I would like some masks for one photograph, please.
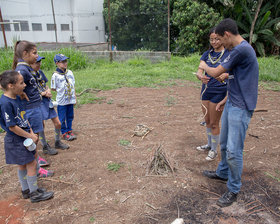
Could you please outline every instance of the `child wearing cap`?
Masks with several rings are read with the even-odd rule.
[[[31,64],[31,66],[36,73],[35,77],[38,88],[39,91],[42,97],[41,107],[41,111],[43,116],[43,120],[46,120],[51,119],[54,125],[55,129],[55,148],[64,150],[69,148],[69,146],[61,142],[60,137],[61,128],[61,124],[59,120],[56,112],[53,106],[51,99],[52,96],[49,88],[46,84],[48,81],[48,79],[40,68],[42,60],[42,59],[46,59],[44,57],[38,56],[37,61],[33,64]],[[40,132],[39,133],[40,140],[43,146],[43,152],[47,153],[46,152],[55,149],[49,149],[51,148],[49,144],[47,142],[45,135],[44,130]],[[41,166],[44,165],[49,165],[47,164],[41,164]],[[43,121],[43,125],[44,127],[44,123]]]
[[[74,84],[75,86],[75,81],[74,76],[71,70],[67,70],[67,60],[69,58],[62,54],[58,54],[54,56],[54,61],[57,67],[56,71],[53,73],[51,81],[51,89],[57,92],[56,100],[58,104],[57,109],[59,119],[61,123],[61,132],[64,140],[71,141],[77,138],[72,131],[72,124],[74,117],[74,104],[76,104],[76,98]]]

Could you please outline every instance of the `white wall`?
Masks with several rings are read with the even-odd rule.
[[[74,35],[76,43],[96,43],[105,42],[105,27],[102,13],[103,9],[103,0],[53,0],[55,16],[57,27],[57,42],[70,42],[70,37]],[[55,31],[47,31],[47,24],[54,24],[52,11],[51,0],[0,0],[0,4],[3,20],[10,20],[11,23],[15,20],[23,20],[28,21],[29,27],[29,31],[14,31],[14,25],[11,24],[11,31],[5,31],[8,45],[11,46],[13,43],[12,39],[18,38],[16,39],[28,40],[34,42],[56,42]],[[42,31],[32,31],[32,23],[42,23]],[[61,31],[61,24],[69,24],[70,31]],[[0,47],[5,47],[2,31],[0,32]],[[97,26],[99,30],[95,30]]]

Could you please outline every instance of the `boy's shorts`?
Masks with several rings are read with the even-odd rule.
[[[41,110],[41,108],[40,106],[35,108],[29,109],[26,110],[26,117],[29,122],[34,133],[38,133],[44,130],[43,123],[43,118]]]
[[[45,97],[44,96],[40,106],[43,119],[44,120],[52,119],[53,118],[57,117],[57,114],[54,108],[49,108],[50,99],[49,99]]]

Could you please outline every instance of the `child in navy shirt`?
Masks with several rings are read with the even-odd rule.
[[[22,194],[25,199],[30,198],[31,202],[37,202],[46,200],[52,198],[54,193],[52,192],[46,192],[45,189],[38,188],[36,169],[37,163],[35,157],[35,151],[30,151],[22,144],[26,138],[31,138],[35,143],[39,139],[29,126],[28,122],[25,117],[25,112],[22,107],[20,97],[17,95],[22,95],[24,89],[26,85],[22,75],[15,71],[6,71],[0,75],[0,85],[4,92],[0,100],[0,123],[2,128],[6,131],[6,135],[4,141],[5,155],[7,164],[18,164],[18,175],[22,190]]]
[[[24,79],[26,87],[22,96],[26,98],[22,101],[26,111],[26,116],[30,123],[33,130],[36,135],[43,130],[43,119],[40,107],[42,99],[37,87],[35,76],[36,74],[29,64],[35,63],[38,57],[36,45],[33,43],[26,41],[17,41],[14,48],[14,54],[13,67],[16,71],[20,72]],[[39,166],[40,158],[37,152],[36,154],[36,159],[38,162],[38,166],[37,168],[39,177],[48,177],[53,175],[55,173],[52,171],[43,169]],[[45,152],[51,155],[57,154],[57,151],[53,149],[54,150],[49,150]]]
[[[58,149],[67,149],[70,147],[69,146],[61,142],[60,137],[61,128],[61,124],[59,120],[56,112],[53,106],[51,99],[52,95],[50,90],[48,86],[46,84],[48,81],[48,79],[40,68],[42,60],[42,59],[46,59],[44,57],[38,56],[36,63],[32,64],[31,65],[31,66],[36,73],[35,79],[36,79],[37,84],[40,95],[41,94],[42,98],[41,107],[41,111],[43,116],[43,120],[46,120],[51,119],[55,127],[55,148]],[[43,146],[43,151],[48,149],[50,146],[47,142],[45,136],[44,130],[40,132],[39,133],[40,140]]]

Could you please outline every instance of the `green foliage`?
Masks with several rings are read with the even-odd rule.
[[[276,33],[275,25],[280,22],[280,17],[273,19],[271,16],[271,10],[278,5],[280,8],[280,1],[276,1],[276,5],[269,2],[262,6],[258,15],[255,26],[253,32],[252,45],[256,50],[257,53],[261,56],[265,56],[267,51],[271,51],[271,46],[274,45],[280,46],[280,41],[276,39],[275,31]],[[238,27],[239,25],[239,30],[242,36],[249,41],[249,38],[251,27],[252,22],[255,15],[255,12],[249,9],[253,6],[245,3],[241,3],[243,8],[245,12],[245,17],[241,20],[237,21]]]
[[[277,67],[280,68],[280,59],[276,57],[260,57],[258,58],[259,66],[259,71],[260,77],[258,78],[262,81],[273,81],[280,82],[280,73],[278,69],[277,71]]]
[[[163,50],[167,51],[167,0],[121,0],[123,1],[115,0],[111,0],[110,3],[111,27],[112,44],[117,46],[117,50],[130,50],[145,49],[161,51]],[[103,14],[105,18],[107,36],[109,36],[108,18],[108,6],[107,1],[104,1],[104,9]]]
[[[59,53],[63,54],[71,59],[68,59],[68,68],[75,71],[76,70],[85,68],[89,66],[90,62],[90,60],[87,55],[80,51],[74,48],[63,48],[58,50],[49,52],[44,51],[39,51],[39,55],[45,57],[45,58],[42,63],[41,69],[44,70],[55,70],[56,68],[56,66],[53,60],[54,56]]]
[[[124,164],[120,163],[109,162],[107,165],[107,170],[117,172],[123,165]]]
[[[259,56],[278,54],[279,56],[280,44],[280,5],[280,0],[264,0],[260,9],[253,32],[252,44]],[[223,18],[231,18],[237,21],[238,26],[239,30],[243,37],[249,42],[249,39],[251,27],[253,21],[257,10],[258,2],[260,1],[250,0],[205,0],[207,1],[200,0],[200,1],[212,6],[215,10],[221,14]]]
[[[1,127],[0,129],[0,133],[4,133],[5,131],[5,129],[4,131]]]
[[[42,63],[41,68],[43,70],[50,70],[54,71],[56,68],[56,66],[53,60],[54,56],[59,53],[61,53],[65,55],[70,58],[69,60],[68,67],[72,70],[84,69],[90,65],[90,60],[87,55],[80,51],[74,48],[64,48],[54,51],[39,51],[39,55],[45,57],[45,58]],[[12,67],[13,58],[13,54],[14,54],[12,49],[1,49],[0,54],[0,71],[2,72],[6,70],[10,70]]]
[[[128,140],[122,139],[119,141],[119,145],[123,146],[127,146],[131,144],[132,143]]]
[[[95,218],[94,217],[90,217],[89,220],[89,221],[93,223],[94,221],[95,223]]]
[[[172,20],[174,25],[175,25],[180,29],[178,38],[175,42],[175,46],[172,47],[181,54],[186,55],[190,53],[199,51],[200,52],[206,50],[209,45],[209,39],[208,34],[210,29],[216,25],[222,18],[220,17],[219,13],[215,12],[213,8],[209,7],[206,3],[199,3],[198,1],[188,0],[179,0],[174,2]]]
[[[0,52],[0,71],[1,73],[6,70],[11,70],[12,68],[13,58],[13,54],[14,54],[12,50],[13,49],[1,49]]]

